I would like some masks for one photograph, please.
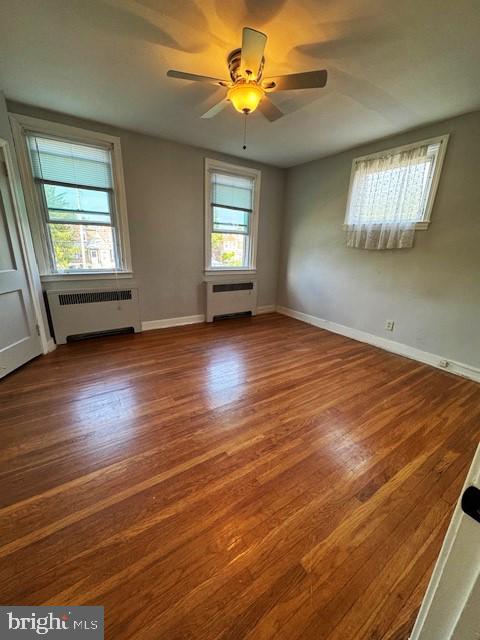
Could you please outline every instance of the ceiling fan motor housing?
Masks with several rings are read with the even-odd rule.
[[[247,80],[250,78],[243,78],[243,77],[240,71],[242,48],[237,48],[230,52],[227,58],[227,62],[229,70],[230,77],[234,83],[241,79]],[[257,73],[256,82],[260,82],[262,77],[265,60],[263,56]],[[255,72],[252,69],[251,73],[253,76]]]

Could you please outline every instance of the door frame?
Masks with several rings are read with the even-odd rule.
[[[21,251],[24,259],[25,270],[36,323],[38,327],[39,336],[43,354],[53,351],[56,347],[54,340],[50,336],[49,330],[44,321],[43,300],[43,293],[28,222],[26,215],[22,215],[21,199],[18,190],[21,186],[13,159],[10,141],[0,137],[0,149],[3,153],[8,175],[7,180],[9,185],[15,222],[17,228]]]
[[[459,605],[464,609],[467,605],[471,592],[464,594],[455,601],[453,607],[450,598],[445,599],[445,589],[435,602],[437,591],[442,584],[451,587],[451,574],[448,574],[448,563],[455,550],[454,548],[458,533],[464,517],[468,517],[463,512],[461,504],[461,498],[466,489],[471,485],[480,485],[480,442],[476,449],[471,466],[468,472],[458,500],[441,549],[414,626],[411,633],[409,640],[421,640],[425,637],[424,626],[428,621],[432,608],[439,603],[444,604],[443,609],[448,620],[452,620],[458,612]],[[456,627],[452,627],[453,634]]]

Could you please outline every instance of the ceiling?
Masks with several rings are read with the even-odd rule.
[[[277,165],[288,166],[333,153],[419,125],[480,108],[480,0],[212,0],[21,0],[0,0],[0,86],[8,98],[46,108]],[[226,79],[226,54],[240,45],[242,26],[253,27],[268,33],[265,76],[325,68],[330,72],[326,89],[276,93],[272,98],[287,115],[271,124],[257,111],[248,118],[248,149],[242,152],[243,118],[229,107],[212,120],[201,120],[200,115],[222,96],[223,88],[166,78],[169,67]]]

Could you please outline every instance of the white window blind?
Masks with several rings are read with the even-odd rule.
[[[110,149],[102,148],[61,140],[42,137],[31,133],[28,137],[29,149],[31,154],[34,177],[44,180],[56,181],[72,185],[81,185],[109,189],[113,187],[110,154]]]
[[[350,190],[345,222],[347,227],[347,245],[361,248],[378,249],[411,247],[413,243],[415,224],[426,220],[431,200],[432,185],[439,165],[438,161],[442,140],[420,143],[405,148],[395,149],[355,160],[353,165]]]
[[[213,232],[248,235],[251,215],[253,207],[253,182],[251,178],[215,172],[211,173],[212,216],[212,228]]]

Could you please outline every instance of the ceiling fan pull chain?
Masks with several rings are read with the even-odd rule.
[[[247,119],[248,113],[245,112],[244,115],[244,126],[243,145],[243,150],[246,150],[247,148],[246,140],[247,134]]]

